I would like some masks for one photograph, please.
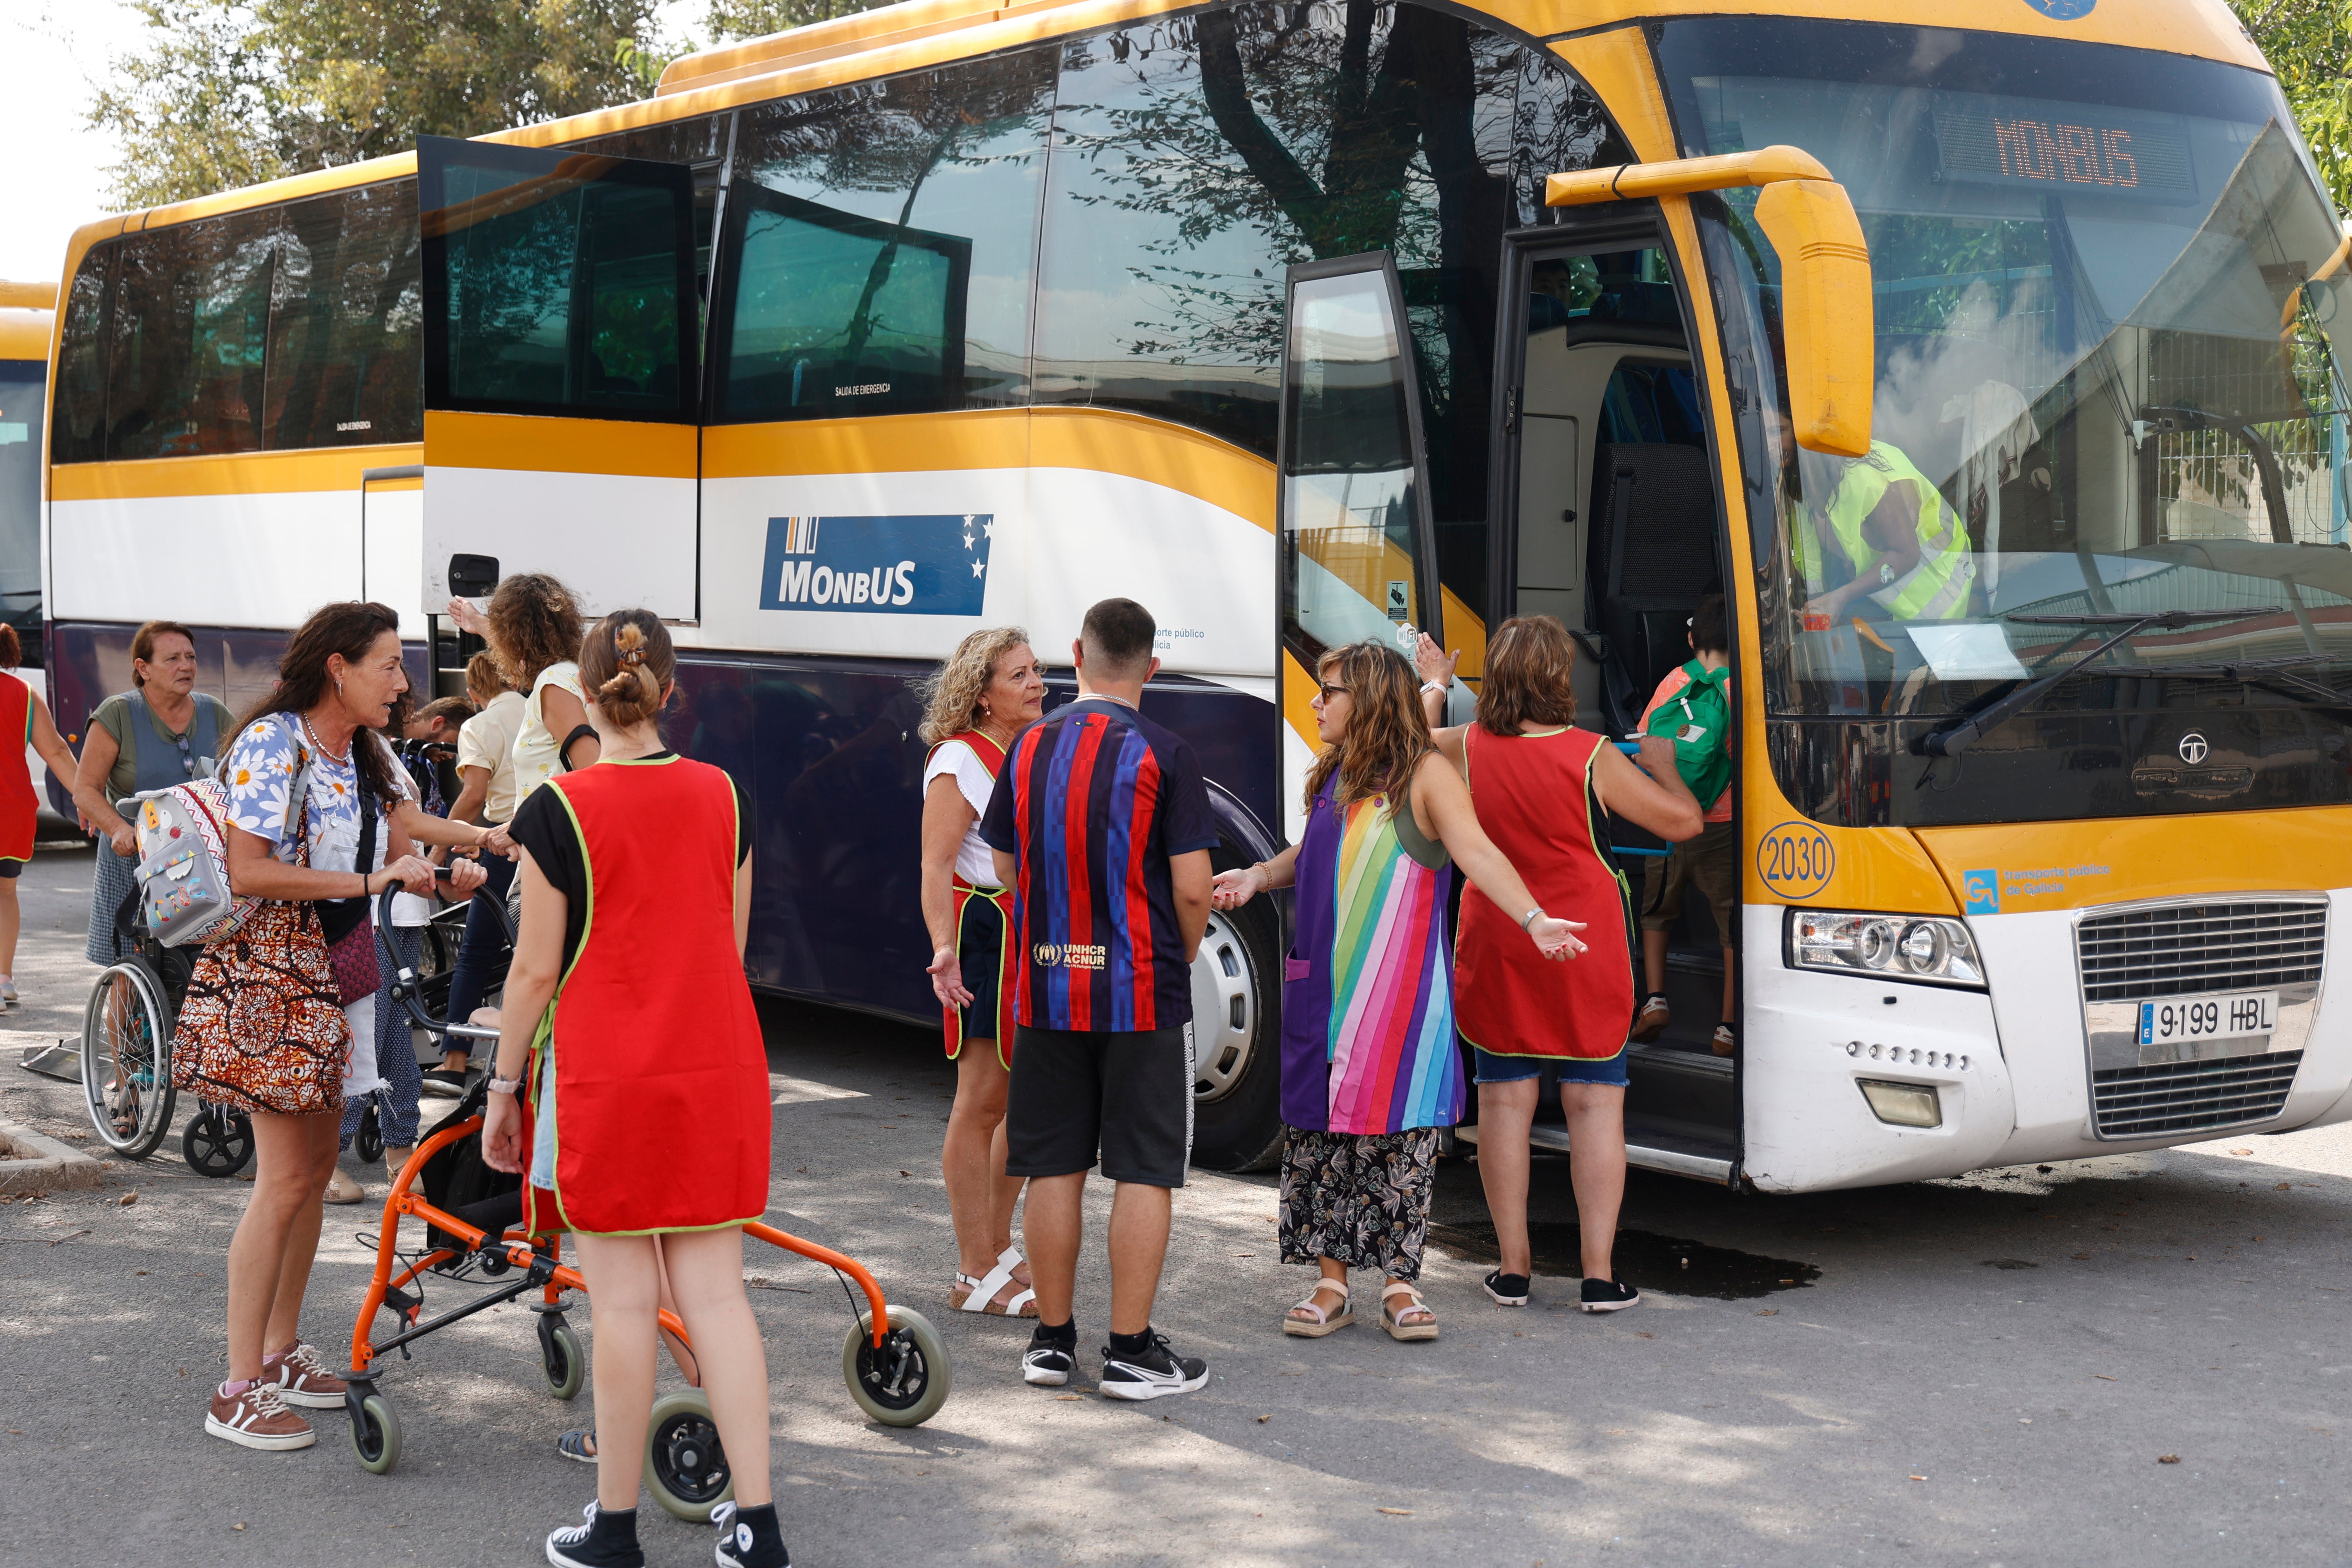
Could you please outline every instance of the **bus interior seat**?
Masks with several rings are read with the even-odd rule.
[[[1634,729],[1650,693],[1668,671],[1690,658],[1685,625],[1702,597],[1721,588],[1717,555],[1714,488],[1705,448],[1677,442],[1603,443],[1596,449],[1593,465],[1594,561],[1588,579],[1594,586],[1594,625],[1606,637],[1609,658],[1602,683],[1604,711],[1610,731],[1622,735]]]

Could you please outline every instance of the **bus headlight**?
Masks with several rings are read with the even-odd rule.
[[[1983,971],[1966,924],[1948,918],[1790,909],[1788,917],[1788,960],[1792,967],[1973,988],[1984,987]]]
[[[1866,1101],[1877,1119],[1891,1125],[1927,1129],[1941,1125],[1939,1094],[1934,1086],[1864,1079],[1856,1080]]]

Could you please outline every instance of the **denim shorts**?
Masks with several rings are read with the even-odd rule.
[[[1627,1052],[1622,1048],[1613,1057],[1596,1059],[1499,1056],[1474,1047],[1475,1061],[1475,1081],[1479,1084],[1496,1084],[1527,1080],[1540,1076],[1547,1067],[1557,1067],[1559,1082],[1622,1087],[1628,1086]]]

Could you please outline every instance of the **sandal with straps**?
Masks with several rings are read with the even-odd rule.
[[[1315,1289],[1290,1309],[1283,1320],[1283,1331],[1287,1335],[1314,1338],[1326,1336],[1354,1322],[1347,1281],[1326,1279],[1319,1279]],[[1326,1289],[1335,1291],[1341,1298],[1336,1312],[1326,1309],[1318,1302],[1317,1296]],[[1313,1320],[1303,1320],[1293,1315],[1303,1310],[1315,1313]]]
[[[1439,1337],[1439,1328],[1433,1313],[1414,1284],[1392,1280],[1381,1289],[1381,1324],[1392,1338],[1402,1342],[1432,1341]],[[1429,1321],[1409,1324],[1400,1321],[1404,1316],[1415,1311],[1424,1314]],[[1406,1304],[1400,1308],[1391,1308],[1391,1301],[1400,1295],[1406,1299]]]
[[[1003,1303],[995,1299],[1009,1286],[1014,1284],[1013,1270],[1025,1260],[1015,1247],[1007,1247],[988,1274],[977,1279],[958,1272],[950,1298],[951,1310],[987,1315],[1034,1317],[1037,1315],[1034,1290],[1024,1286]]]

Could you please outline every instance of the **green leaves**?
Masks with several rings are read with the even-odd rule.
[[[2232,8],[2272,65],[2287,97],[2322,175],[2339,211],[2352,205],[2352,0],[2231,0]]]

